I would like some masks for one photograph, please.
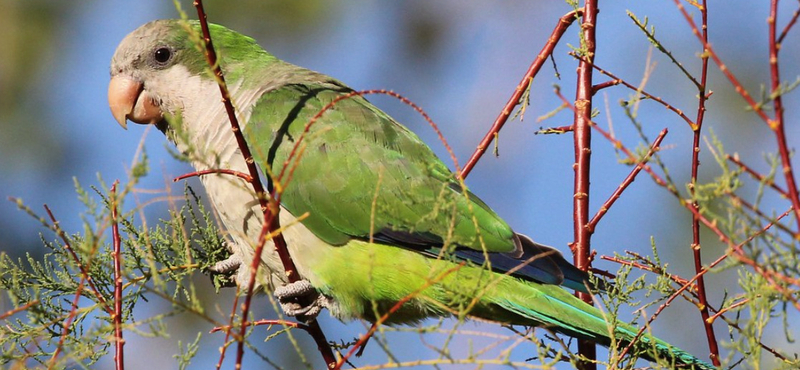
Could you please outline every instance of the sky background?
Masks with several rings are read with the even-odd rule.
[[[250,0],[206,3],[210,20],[251,36],[278,58],[337,77],[355,89],[391,88],[423,107],[436,122],[463,166],[551,32],[558,18],[571,9],[560,1],[334,1],[283,2]],[[160,133],[132,123],[126,132],[113,120],[107,106],[108,64],[120,39],[149,20],[179,16],[171,0],[118,1],[0,0],[0,165],[0,197],[17,196],[37,211],[48,203],[68,233],[81,232],[83,207],[74,191],[73,178],[85,186],[98,185],[98,174],[107,182],[128,177],[127,172],[141,141],[150,159],[151,173],[138,187],[156,190],[169,186],[179,195],[185,185],[168,180],[191,169],[168,154],[168,144]],[[467,179],[467,185],[518,231],[566,252],[572,237],[572,135],[533,135],[539,127],[570,125],[572,114],[565,111],[541,123],[535,119],[560,105],[552,90],[556,83],[567,97],[574,98],[575,62],[567,53],[578,41],[575,26],[569,30],[554,54],[561,80],[555,77],[552,63],[547,63],[535,81],[525,121],[511,121],[500,134],[499,158],[487,154]],[[629,250],[649,253],[651,235],[673,272],[689,278],[690,217],[671,196],[642,174],[601,222],[591,241],[601,256]],[[650,43],[624,13],[629,10],[656,27],[658,37],[692,73],[698,73],[700,46],[672,1],[601,0],[596,63],[636,85],[643,77]],[[711,39],[715,49],[755,96],[767,81],[767,2],[747,0],[710,1]],[[762,155],[775,147],[772,136],[712,65],[709,86],[715,92],[708,104],[705,133],[718,135],[729,153],[737,152],[762,171],[768,170]],[[671,131],[664,142],[663,157],[678,184],[688,181],[691,132],[684,122],[658,105],[644,102],[638,114],[650,139],[665,127]],[[15,256],[44,254],[40,233],[48,240],[54,237],[10,202],[0,201],[0,250]],[[148,356],[129,356],[129,369],[174,368],[178,340],[193,339],[197,332],[210,329],[174,321],[172,339],[150,339],[129,335],[126,350]],[[707,352],[699,314],[681,302],[665,312],[653,327],[657,335],[704,358]],[[619,163],[611,145],[598,135],[593,137],[591,213],[594,213],[630,170]],[[695,117],[696,91],[661,54],[653,54],[655,68],[646,89]],[[612,122],[616,134],[628,147],[635,148],[640,141],[617,103],[632,94],[621,87],[605,90],[595,99],[596,121],[606,127]],[[450,165],[451,161],[435,134],[413,110],[391,98],[375,96],[369,99],[417,133]],[[347,340],[366,330],[360,322],[346,325],[325,316],[320,322],[330,338]],[[788,138],[793,149],[799,141],[797,94],[787,96]],[[216,361],[221,337],[205,336],[205,350],[194,362],[193,368],[207,368]],[[412,359],[436,357],[415,334],[398,338]],[[262,350],[283,365],[297,360],[284,340],[263,344]],[[798,48],[786,47],[781,53],[786,81],[793,81],[798,74]],[[735,287],[735,273],[712,275],[712,301],[719,302],[726,287]],[[713,158],[703,146],[701,179],[712,180],[720,171]],[[705,229],[706,263],[724,250]],[[146,209],[148,219],[166,218],[168,206],[155,202]],[[386,361],[376,345],[358,365]],[[136,313],[146,318],[168,303],[154,301]],[[783,2],[781,26],[796,8],[797,2]],[[784,202],[767,198],[765,208],[783,212]],[[227,311],[232,294],[214,296]],[[783,43],[788,46],[799,45],[797,29]],[[617,265],[599,260],[595,267],[616,271]],[[753,197],[757,188],[751,183],[741,193]],[[181,1],[191,18],[195,14],[190,1]],[[255,367],[261,361],[250,354],[245,363]],[[12,308],[0,297],[0,312]],[[724,339],[728,331],[719,325],[717,334]],[[451,348],[466,354],[466,345]],[[484,330],[503,331],[469,323]]]

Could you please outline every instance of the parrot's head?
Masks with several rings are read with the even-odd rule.
[[[199,23],[195,21],[167,20],[156,20],[143,25],[125,37],[118,46],[111,62],[111,79],[108,92],[109,106],[116,121],[126,129],[128,120],[142,124],[154,124],[163,131],[166,127],[166,118],[191,111],[200,115],[212,103],[219,104],[220,97],[217,83],[207,63],[203,49]],[[238,85],[245,71],[254,69],[252,63],[264,57],[275,58],[268,54],[250,38],[213,23],[210,28],[220,64],[230,85]]]

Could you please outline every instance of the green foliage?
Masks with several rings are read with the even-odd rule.
[[[85,208],[82,231],[66,234],[51,217],[39,215],[18,201],[19,207],[50,230],[40,238],[47,252],[44,256],[13,259],[0,251],[0,300],[20,311],[0,316],[0,366],[24,368],[90,368],[114,350],[114,261],[111,225],[118,224],[122,240],[122,310],[119,319],[125,331],[148,337],[168,337],[171,331],[166,319],[175,316],[190,316],[205,321],[212,328],[229,324],[211,314],[196,277],[228,254],[210,212],[191,188],[186,187],[180,207],[170,203],[169,217],[150,224],[140,204],[125,208],[139,179],[147,174],[146,156],[132,168],[132,180],[113,191],[99,178],[99,186],[87,189],[75,182],[76,191]],[[709,303],[711,314],[716,316],[719,343],[725,348],[724,368],[800,368],[796,343],[797,324],[789,318],[800,310],[797,279],[800,274],[800,252],[790,218],[764,204],[776,197],[773,185],[783,177],[777,148],[765,149],[763,166],[768,169],[763,178],[754,180],[741,167],[733,165],[721,139],[706,128],[702,153],[710,153],[717,165],[704,167],[705,176],[692,183],[670,174],[686,168],[669,167],[657,152],[648,164],[664,179],[664,187],[679,207],[696,202],[701,215],[708,220],[701,234],[723,239],[721,253],[706,253],[707,277],[728,273],[737,279],[735,286],[709,288],[725,295],[722,300]],[[473,329],[462,314],[455,320],[428,321],[413,327],[379,327],[370,350],[385,354],[386,362],[368,368],[462,366],[468,367],[551,368],[562,362],[578,363],[570,342],[542,330],[509,327],[501,334]],[[675,246],[656,245],[661,236],[651,238],[651,255],[615,254],[616,259],[622,263],[607,291],[596,294],[612,328],[623,323],[649,328],[651,318],[692,276],[679,277],[658,252]],[[614,144],[621,165],[633,166],[642,160],[652,144],[646,121],[654,119],[639,114],[639,107],[645,83],[621,104],[624,113],[638,137],[631,157]],[[676,74],[685,77],[703,95],[705,88],[691,71],[656,35],[656,30],[647,17],[639,18],[630,11],[627,15],[645,39],[677,69]],[[285,22],[279,27],[258,17],[254,28],[271,27],[291,32],[290,26],[319,22],[328,6],[318,2],[281,8],[289,15],[269,15]],[[436,354],[432,359],[405,360],[402,346],[395,346],[406,337],[422,341]],[[186,369],[201,349],[201,331],[190,342],[180,342],[176,359],[179,369]],[[619,357],[626,346],[611,342],[605,366],[631,370],[639,364],[630,355]],[[800,80],[782,83],[776,92],[763,88],[757,108],[772,109],[774,100],[795,90]],[[142,318],[136,309],[148,300],[169,302],[168,310]],[[170,139],[187,142],[180,120],[171,120]],[[247,340],[246,347],[272,368],[281,366]],[[279,328],[268,334],[257,333],[258,340],[292,336],[289,328]],[[676,300],[698,306],[697,290],[687,289]],[[300,358],[314,360],[314,349],[293,342]],[[521,99],[520,120],[530,101],[530,85]],[[183,153],[172,152],[176,159],[185,161],[195,152],[191,147]],[[222,276],[213,276],[215,288],[231,283]],[[705,237],[698,246],[712,250],[716,242]],[[335,346],[335,350],[347,351],[358,338]],[[553,118],[566,109],[560,105],[542,118]],[[526,361],[511,360],[512,351],[526,353]],[[585,39],[573,52],[586,56]],[[774,348],[769,341],[783,340],[790,345]],[[229,6],[218,4],[223,23]],[[631,225],[614,225],[615,230],[638,226],[635,219]],[[3,89],[5,96],[13,96],[19,88]],[[569,8],[579,9],[579,1],[568,0]],[[707,263],[719,257],[723,260],[712,268]],[[306,23],[296,22],[297,17],[307,19]],[[595,106],[592,118],[601,112]],[[669,368],[664,362],[654,368]],[[114,218],[113,209],[123,210]],[[653,209],[663,206],[652,201]],[[29,63],[14,63],[25,68]]]
[[[24,367],[87,368],[109,353],[114,343],[114,283],[112,223],[118,222],[121,238],[122,307],[120,319],[124,330],[147,336],[168,336],[163,319],[186,312],[213,322],[206,314],[192,277],[227,256],[227,252],[209,213],[193,190],[187,186],[184,193],[184,204],[170,212],[170,218],[161,220],[153,227],[136,225],[139,209],[134,209],[114,219],[111,208],[124,209],[123,198],[141,175],[146,174],[146,161],[141,161],[132,172],[136,176],[122,191],[93,187],[89,191],[76,182],[77,193],[87,210],[81,217],[84,221],[84,233],[68,235],[55,222],[41,217],[19,202],[19,207],[40,221],[56,235],[54,240],[42,235],[42,243],[48,251],[40,260],[31,256],[15,260],[0,252],[0,299],[8,301],[12,307],[31,306],[6,319],[0,329],[0,363],[19,365]],[[170,311],[143,319],[135,317],[134,308],[145,300],[158,297],[173,303]],[[182,369],[197,352],[199,333],[195,342],[189,343],[178,358]],[[214,283],[218,287],[225,282],[224,277],[214,276]]]

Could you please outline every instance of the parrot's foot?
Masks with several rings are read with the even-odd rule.
[[[217,262],[214,266],[210,267],[210,270],[213,272],[223,274],[229,274],[237,271],[240,267],[242,263],[241,257],[237,254],[233,254],[228,258],[222,261]]]
[[[276,288],[274,293],[286,315],[294,317],[301,321],[306,322],[312,320],[321,312],[322,308],[329,307],[331,302],[329,298],[320,293],[311,285],[309,281],[304,279]]]
[[[241,256],[235,253],[226,259],[218,262],[213,266],[209,268],[211,272],[224,275],[230,282],[230,284],[224,286],[236,286],[242,280],[239,276],[243,262]]]

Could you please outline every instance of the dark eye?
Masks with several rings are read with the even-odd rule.
[[[172,52],[169,48],[165,47],[161,47],[157,49],[156,49],[154,54],[154,58],[156,62],[160,64],[164,64],[168,62],[171,58],[172,56]]]

